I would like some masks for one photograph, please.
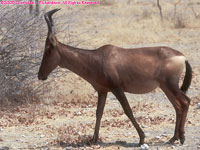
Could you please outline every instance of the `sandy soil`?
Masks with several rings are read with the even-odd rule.
[[[156,46],[161,45],[168,46],[178,50],[185,54],[192,66],[193,70],[193,82],[187,94],[192,100],[188,115],[185,129],[186,131],[186,140],[183,146],[178,143],[174,145],[169,145],[165,144],[173,135],[175,123],[175,113],[173,108],[162,91],[158,89],[148,94],[141,95],[127,94],[131,107],[137,120],[142,127],[146,135],[146,143],[150,146],[149,149],[163,150],[168,149],[193,150],[200,149],[200,109],[197,109],[197,105],[200,101],[199,85],[200,83],[200,41],[200,6],[198,1],[184,1],[177,6],[177,13],[185,27],[175,26],[173,17],[174,13],[174,3],[169,0],[162,4],[164,17],[164,21],[162,24],[160,20],[159,12],[154,2],[145,0],[132,2],[127,6],[128,1],[120,2],[116,0],[115,3],[109,5],[89,6],[72,6],[57,13],[57,17],[63,13],[68,14],[65,21],[69,22],[68,36],[73,37],[71,42],[69,38],[64,39],[62,33],[58,34],[58,38],[73,45],[77,45],[83,48],[92,49],[108,43],[124,47]],[[112,94],[108,96],[100,130],[100,139],[97,145],[86,145],[93,134],[95,122],[95,115],[97,98],[97,94],[88,83],[73,73],[68,73],[65,77],[57,78],[56,81],[49,85],[50,93],[44,93],[45,96],[36,103],[26,104],[9,108],[0,108],[0,149],[20,149],[27,150],[32,149],[43,150],[94,149],[104,149],[111,150],[120,149],[124,150],[141,149],[138,146],[139,138],[135,129],[125,115],[119,103]],[[191,5],[196,12],[196,18],[192,10]],[[60,30],[58,25],[57,30]],[[63,8],[67,6],[60,6]]]

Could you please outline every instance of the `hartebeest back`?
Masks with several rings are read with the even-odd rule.
[[[142,48],[126,49],[111,45],[106,45],[94,50],[86,50],[72,47],[59,42],[56,37],[53,26],[52,15],[60,9],[55,9],[45,14],[45,18],[48,28],[48,35],[46,40],[45,49],[41,66],[37,77],[41,80],[45,80],[50,73],[58,66],[66,68],[79,75],[90,83],[98,93],[98,104],[96,114],[96,122],[94,134],[92,142],[97,142],[99,133],[99,129],[107,95],[108,92],[112,92],[119,101],[122,106],[125,113],[131,121],[138,133],[140,138],[139,144],[143,144],[145,136],[144,133],[136,121],[134,117],[124,92],[140,94],[146,93],[151,91],[158,87],[162,89],[174,107],[176,112],[176,123],[174,135],[170,140],[170,143],[174,143],[175,140],[179,140],[183,144],[185,139],[184,134],[184,128],[187,114],[190,102],[190,99],[185,94],[191,84],[192,74],[192,70],[190,65],[183,54],[169,47],[146,47]],[[181,90],[178,85],[181,73],[186,65],[186,73]]]

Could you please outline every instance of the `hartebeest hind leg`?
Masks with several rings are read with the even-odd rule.
[[[103,113],[104,108],[107,96],[107,93],[102,92],[98,92],[98,101],[96,113],[96,122],[94,134],[91,142],[94,143],[96,143],[98,139],[99,133],[100,124]]]
[[[175,80],[167,80],[169,81],[164,84],[161,84],[161,88],[164,92],[175,109],[176,113],[176,122],[174,135],[170,140],[169,142],[172,144],[177,140],[180,139],[181,144],[183,144],[185,140],[184,132],[184,128],[187,114],[189,106],[190,99],[180,90],[178,86],[178,82]]]
[[[179,129],[179,135],[181,144],[183,144],[185,140],[184,132],[184,128],[186,120],[187,114],[189,107],[190,101],[191,101],[189,97],[188,97],[183,93],[181,93],[182,96],[180,97],[180,101],[182,105],[183,110],[182,115],[181,121]]]
[[[137,122],[136,121],[133,114],[127,99],[123,91],[121,90],[115,90],[111,92],[116,96],[116,97],[119,101],[121,105],[122,106],[124,111],[128,118],[129,118],[136,129],[139,135],[140,139],[139,145],[140,145],[144,144],[144,140],[145,136],[144,133]]]

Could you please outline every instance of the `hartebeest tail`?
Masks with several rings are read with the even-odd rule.
[[[185,94],[186,93],[191,83],[192,77],[192,69],[188,61],[186,59],[185,63],[186,67],[186,71],[183,83],[181,87],[181,92],[182,90]]]
[[[172,104],[176,112],[176,123],[174,135],[169,142],[173,144],[177,139],[183,144],[185,140],[184,129],[189,106],[190,102],[190,98],[185,94],[191,84],[192,74],[192,69],[185,56],[180,52],[169,47],[165,47],[161,46],[157,47],[147,47],[126,49],[111,45],[106,45],[94,50],[87,50],[73,47],[62,43],[57,40],[54,30],[53,25],[52,15],[60,9],[55,9],[45,14],[45,18],[48,28],[48,33],[45,46],[45,49],[42,61],[38,74],[38,80],[46,80],[49,74],[58,66],[68,69],[82,77],[90,83],[98,93],[98,101],[96,115],[96,121],[94,135],[92,141],[93,143],[97,142],[99,134],[100,124],[108,92],[112,92],[119,101],[125,113],[136,129],[140,138],[139,145],[144,144],[144,140],[145,136],[143,131],[137,123],[127,99],[125,93],[126,92],[137,94],[142,94],[150,92],[159,86]],[[186,66],[186,71],[182,87],[179,87],[179,83],[180,77],[184,69]]]

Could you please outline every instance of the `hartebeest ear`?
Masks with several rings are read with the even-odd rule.
[[[57,40],[54,34],[50,33],[48,37],[52,45],[55,46],[57,45]]]

